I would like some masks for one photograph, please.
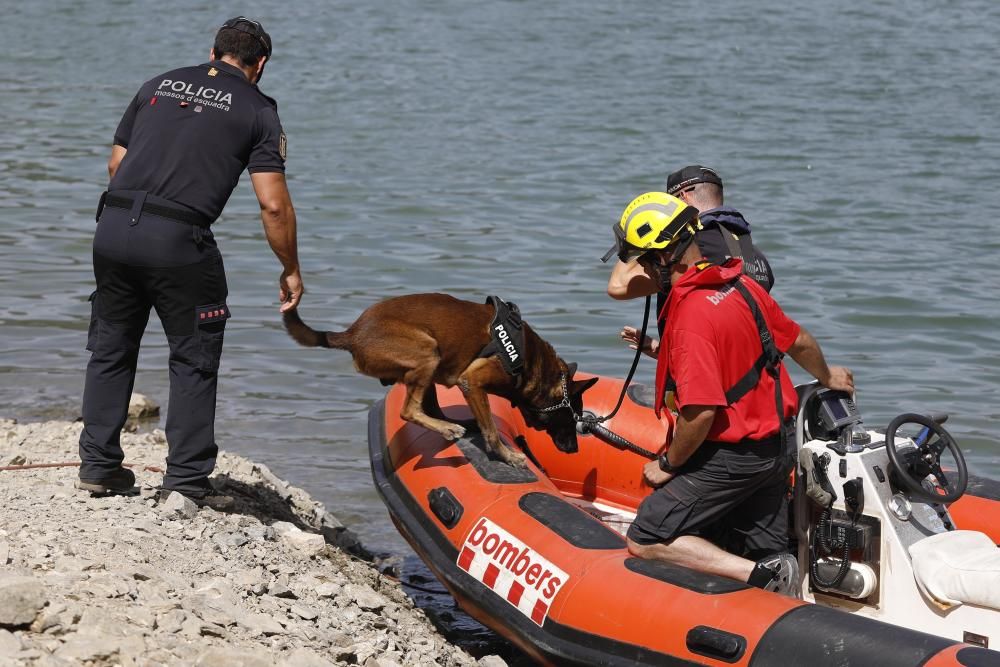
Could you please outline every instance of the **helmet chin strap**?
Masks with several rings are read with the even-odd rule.
[[[688,231],[682,240],[674,246],[669,258],[659,269],[659,289],[665,294],[669,294],[671,287],[671,275],[674,267],[682,258],[694,240],[694,234]]]

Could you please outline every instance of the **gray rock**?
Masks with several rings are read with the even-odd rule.
[[[195,595],[185,598],[182,604],[184,609],[206,622],[222,626],[235,625],[242,613],[236,606],[220,598],[211,598],[205,595]]]
[[[283,521],[277,521],[272,524],[271,527],[279,537],[283,537],[285,535],[290,533],[301,532],[301,529],[289,522]]]
[[[39,633],[48,631],[50,628],[54,628],[61,625],[61,616],[67,609],[65,604],[54,603],[47,606],[36,618],[30,627],[31,632]]]
[[[481,667],[507,667],[506,661],[502,658],[496,655],[488,655],[479,659],[475,664]]]
[[[297,648],[285,656],[279,664],[279,667],[334,667],[334,664],[317,653],[307,648]]]
[[[335,630],[327,633],[324,640],[332,646],[340,648],[347,648],[353,645],[353,639],[349,636],[341,632]]]
[[[89,581],[77,586],[88,591],[92,596],[108,598],[134,598],[136,591],[135,580],[128,575],[118,572],[111,572],[92,576]]]
[[[377,667],[402,667],[403,663],[402,664],[403,656],[397,651],[389,651],[375,658],[369,658],[369,664],[373,661]]]
[[[94,606],[85,608],[77,621],[77,630],[82,635],[105,636],[123,636],[125,632],[124,622],[108,613],[107,609]]]
[[[262,651],[243,651],[230,648],[211,648],[200,654],[194,663],[196,667],[273,667],[275,660],[268,654],[262,655]]]
[[[360,641],[350,650],[353,652],[356,663],[363,664],[376,653],[376,649],[370,642],[364,641]]]
[[[128,409],[128,415],[129,419],[142,419],[159,416],[160,412],[160,407],[153,401],[144,395],[137,393],[133,393],[130,398]]]
[[[326,511],[322,511],[317,507],[318,521],[320,527],[326,527],[334,529],[341,529],[345,527],[339,519],[331,513]]]
[[[29,625],[33,622],[46,603],[45,589],[40,582],[30,577],[0,574],[0,626],[11,627],[17,627]]]
[[[231,576],[234,585],[245,588],[249,588],[264,581],[264,575],[259,569],[246,569],[235,572]]]
[[[274,475],[266,465],[260,464],[254,464],[254,471],[268,484],[274,488],[285,501],[292,496],[292,491],[289,486],[288,482],[281,479]]]
[[[269,594],[275,597],[289,599],[297,599],[298,597],[287,585],[279,580],[276,580],[269,585],[267,590]]]
[[[133,625],[151,629],[155,627],[156,623],[155,617],[153,613],[149,608],[141,606],[134,606],[130,609],[127,621]]]
[[[64,556],[56,559],[54,563],[55,570],[62,572],[81,572],[86,570],[93,569],[94,563],[90,560],[85,558],[70,556]]]
[[[4,566],[9,562],[10,558],[10,549],[9,544],[5,541],[0,540],[0,567]]]
[[[153,534],[156,533],[158,525],[159,525],[157,521],[150,519],[141,519],[136,521],[132,524],[132,528],[137,531]]]
[[[285,629],[278,621],[271,617],[264,614],[248,612],[240,620],[240,624],[249,630],[252,634],[257,635],[262,634],[266,636],[280,635],[285,633]]]
[[[192,519],[198,514],[198,506],[189,498],[179,493],[171,492],[163,502],[159,506],[161,512],[165,518],[176,519]]]
[[[171,634],[179,632],[184,622],[187,618],[187,615],[183,610],[176,609],[160,614],[156,618],[156,628],[160,633]]]
[[[194,616],[188,616],[181,626],[181,634],[190,639],[197,640],[206,635],[223,636],[224,630],[222,627],[209,622],[204,621]]]
[[[377,612],[387,605],[389,601],[383,596],[374,591],[371,587],[364,584],[349,584],[343,587],[342,594],[348,599],[356,603],[362,610],[373,611]]]
[[[312,620],[317,618],[318,614],[316,611],[309,607],[299,604],[295,604],[290,607],[290,611],[294,614],[306,620]]]
[[[64,660],[80,663],[87,661],[95,661],[110,658],[118,653],[120,646],[120,638],[97,635],[78,635],[69,638],[63,645],[54,652],[55,656]]]
[[[119,655],[122,662],[123,666],[128,667],[129,664],[136,665],[141,658],[147,654],[147,647],[145,639],[141,635],[132,634],[119,640]]]
[[[245,544],[249,541],[248,537],[242,533],[236,532],[232,533],[225,532],[221,533],[216,533],[212,538],[213,542],[226,549],[239,547]]]
[[[310,556],[318,554],[326,545],[326,541],[322,535],[304,532],[296,526],[287,522],[276,522],[272,526],[279,539],[294,548]]]
[[[10,657],[21,651],[22,647],[21,641],[17,636],[6,630],[0,628],[0,657]]]
[[[372,561],[374,556],[368,549],[364,547],[355,533],[345,528],[334,528],[323,526],[320,531],[326,542],[335,546],[346,552],[356,556],[367,561]]]
[[[261,544],[267,541],[275,539],[276,535],[275,531],[273,527],[260,524],[245,527],[242,529],[248,540],[256,544]]]
[[[315,591],[318,596],[328,598],[333,598],[341,592],[342,588],[340,584],[329,582],[324,582],[315,587]]]

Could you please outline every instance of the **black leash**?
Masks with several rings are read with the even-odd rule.
[[[619,411],[638,365],[646,337],[646,331],[648,324],[651,301],[651,296],[647,295],[645,298],[645,308],[641,331],[637,340],[637,346],[635,355],[618,400],[616,405],[610,413],[602,417],[591,416],[589,417],[585,415],[578,417],[578,421],[596,424],[599,424],[612,418]]]
[[[579,431],[584,434],[592,434],[596,436],[607,443],[622,449],[628,450],[652,460],[657,458],[657,454],[631,442],[627,439],[598,423],[594,422],[581,420],[579,423]]]
[[[535,413],[547,413],[566,408],[570,409],[577,424],[577,431],[582,434],[592,434],[604,441],[617,447],[629,450],[650,459],[658,458],[656,454],[635,444],[606,428],[602,423],[610,419],[616,415],[622,405],[629,386],[637,368],[645,341],[651,303],[651,296],[647,296],[645,300],[645,308],[641,331],[637,340],[636,352],[616,405],[609,414],[599,417],[587,411],[582,414],[577,414],[571,404],[566,374],[564,372],[561,379],[563,398],[558,403],[544,408],[529,408]]]
[[[581,434],[592,434],[604,441],[617,447],[629,450],[652,460],[658,458],[656,454],[633,443],[605,427],[602,423],[612,418],[619,411],[638,365],[645,342],[652,296],[646,296],[644,316],[640,333],[637,339],[636,352],[616,405],[610,413],[601,417],[586,412],[582,415],[573,414],[578,423],[577,428]]]

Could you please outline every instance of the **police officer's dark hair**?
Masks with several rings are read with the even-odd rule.
[[[722,205],[724,200],[723,192],[723,188],[719,185],[712,183],[703,182],[695,185],[686,191],[690,193],[688,201],[693,205],[700,210],[705,210],[717,207]]]
[[[239,60],[243,67],[256,67],[261,57],[268,55],[264,46],[259,38],[234,28],[223,28],[217,33],[213,48],[216,58],[220,59],[227,54]]]

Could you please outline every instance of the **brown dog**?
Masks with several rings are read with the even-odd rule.
[[[494,306],[460,300],[445,294],[431,293],[396,297],[369,307],[345,332],[319,332],[305,325],[294,310],[283,313],[285,328],[301,346],[346,349],[352,354],[358,372],[380,379],[384,384],[403,383],[408,390],[400,418],[436,431],[451,441],[465,434],[464,426],[446,420],[436,400],[435,383],[451,387],[459,384],[489,450],[511,465],[524,466],[525,455],[503,445],[488,404],[487,394],[502,396],[520,409],[528,425],[547,431],[560,451],[577,451],[574,413],[582,413],[582,393],[598,380],[573,381],[576,364],[566,364],[545,341],[524,324],[523,369],[517,378],[508,373],[497,356],[481,358],[477,356],[491,340],[491,324],[495,311]]]

